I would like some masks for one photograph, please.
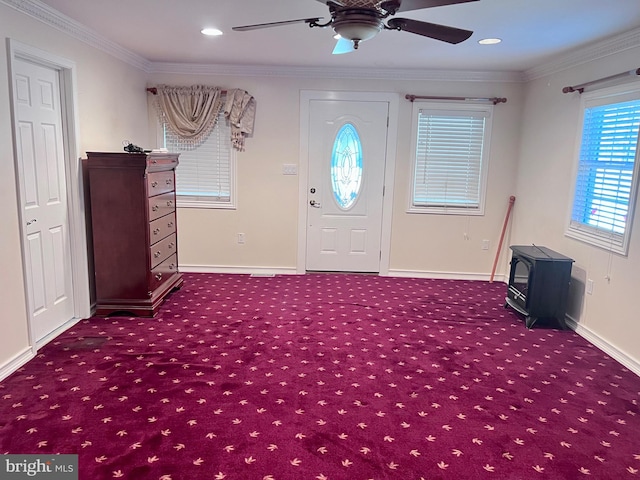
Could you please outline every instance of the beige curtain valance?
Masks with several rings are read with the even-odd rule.
[[[199,85],[184,87],[174,87],[160,84],[157,88],[157,105],[164,121],[170,130],[184,142],[188,144],[197,144],[207,138],[215,124],[222,105],[220,88]]]
[[[224,107],[224,114],[230,124],[232,135],[231,139],[233,147],[239,150],[244,150],[244,142],[246,137],[252,134],[255,118],[255,98],[245,91],[240,89],[235,89],[225,92],[218,87],[200,85],[188,86],[176,86],[160,85],[156,87],[157,97],[157,108],[162,121],[167,124],[168,128],[185,144],[194,147],[206,139],[215,125],[220,112]],[[223,93],[227,93],[224,103],[222,99]]]

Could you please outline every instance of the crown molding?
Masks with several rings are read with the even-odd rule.
[[[482,82],[523,82],[524,78],[521,72],[505,71],[492,72],[488,71],[437,70],[356,68],[299,67],[285,66],[254,66],[152,62],[138,55],[110,40],[96,33],[79,23],[38,0],[0,0],[0,2],[22,13],[40,21],[69,35],[86,44],[101,50],[147,73],[195,74],[241,76],[312,78],[352,79],[397,80],[416,80]]]
[[[149,73],[236,76],[274,77],[349,79],[445,81],[478,82],[523,82],[524,78],[521,72],[509,71],[479,71],[445,70],[395,69],[360,68],[303,67],[285,66],[257,66],[209,64],[168,63],[162,62],[152,62]]]
[[[566,53],[558,55],[546,62],[523,72],[525,81],[529,81],[546,76],[617,53],[630,49],[640,47],[640,28],[634,29],[606,39],[594,42],[572,50]]]
[[[446,81],[475,82],[503,82],[522,83],[546,76],[626,50],[640,47],[640,27],[606,39],[594,42],[553,57],[549,60],[525,71],[475,71],[451,70],[356,68],[304,67],[280,66],[257,66],[152,62],[141,56],[96,33],[79,23],[38,0],[0,0],[1,3],[63,32],[122,61],[148,73],[193,74],[241,76],[312,78],[393,80]]]
[[[0,2],[22,13],[42,22],[67,34],[88,45],[96,48],[141,70],[149,71],[151,62],[110,40],[92,31],[85,26],[37,0],[0,0]]]

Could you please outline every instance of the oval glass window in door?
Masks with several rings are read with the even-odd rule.
[[[335,201],[341,209],[346,210],[353,206],[359,195],[362,182],[363,165],[362,156],[362,147],[359,135],[354,125],[347,123],[341,127],[336,136],[333,147],[331,162],[331,182]]]

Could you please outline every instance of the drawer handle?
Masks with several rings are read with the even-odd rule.
[[[175,246],[176,245],[172,242],[168,244],[168,248],[171,249],[173,249]]]
[[[154,205],[152,208],[152,211],[156,212],[159,208],[159,206],[158,205]]]
[[[161,280],[162,276],[162,273],[157,273],[155,276],[155,277],[158,281]]]
[[[171,207],[173,206],[173,202],[174,201],[170,200],[168,201],[167,202],[167,206]]]
[[[152,185],[153,189],[154,188],[158,185],[158,182],[157,181],[153,181],[151,185]]]
[[[171,228],[175,225],[174,224],[173,222],[169,222],[167,226],[170,228]]]
[[[167,185],[171,185],[172,184],[172,180],[171,179],[167,179],[166,182]]]
[[[154,258],[157,258],[161,256],[161,252],[159,251],[154,253]]]
[[[176,269],[175,268],[175,263],[174,265],[173,263],[169,265],[169,269],[172,270]]]
[[[160,230],[161,229],[157,228],[153,230],[153,234],[156,235],[158,235],[160,231]]]

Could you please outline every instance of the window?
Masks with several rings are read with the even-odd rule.
[[[619,87],[583,95],[583,124],[577,159],[577,168],[570,222],[566,235],[626,256],[627,253],[638,181],[638,142],[640,119],[640,89],[630,92]]]
[[[415,142],[413,151],[412,188],[409,212],[483,215],[487,172],[492,110],[494,106],[484,105],[468,105],[428,103],[414,102],[413,113],[413,137]]]
[[[232,148],[230,129],[221,111],[216,125],[206,140],[195,147],[181,142],[164,124],[163,129],[164,145],[170,152],[180,153],[179,164],[176,170],[177,207],[228,208],[235,208],[235,153]]]

